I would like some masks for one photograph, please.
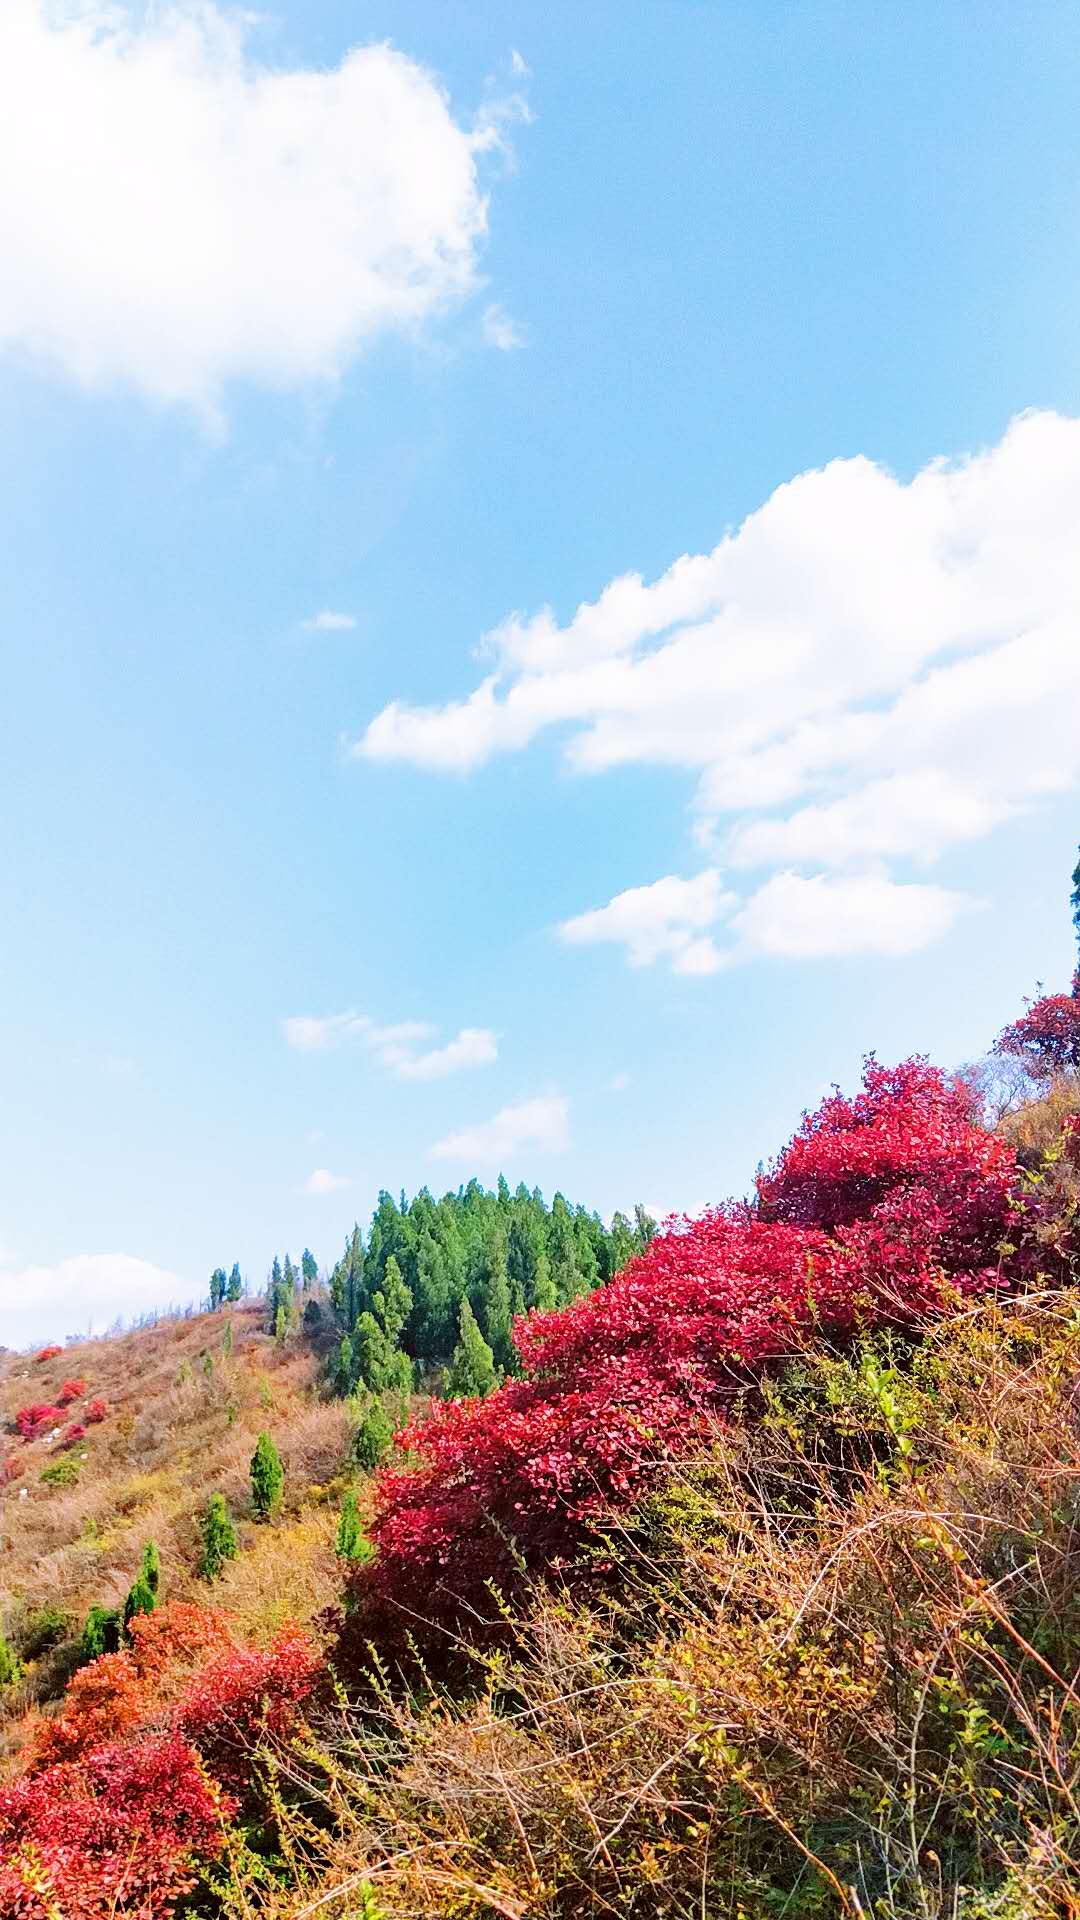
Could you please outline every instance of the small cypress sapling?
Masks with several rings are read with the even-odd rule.
[[[280,1506],[284,1482],[284,1473],[279,1453],[269,1434],[264,1431],[259,1435],[250,1470],[253,1504],[257,1518],[269,1520]]]
[[[20,1672],[20,1664],[1,1627],[0,1630],[0,1690],[10,1686],[18,1679]],[[356,1558],[356,1554],[350,1554],[348,1558]],[[354,1519],[355,1517],[355,1498],[354,1500]]]
[[[157,1608],[160,1585],[160,1557],[156,1544],[151,1541],[145,1547],[139,1572],[126,1598],[123,1611],[123,1624],[126,1633],[134,1616],[151,1614]]]
[[[351,1562],[364,1562],[373,1557],[373,1549],[364,1531],[357,1509],[356,1491],[349,1489],[344,1494],[337,1532],[335,1550],[338,1557]]]
[[[354,1463],[364,1471],[371,1472],[379,1465],[390,1447],[395,1427],[380,1400],[372,1399],[367,1404],[353,1438],[351,1451]]]
[[[80,1640],[80,1662],[84,1664],[94,1660],[104,1654],[118,1652],[120,1648],[120,1615],[118,1610],[92,1605],[89,1611],[84,1624]]]
[[[205,1580],[212,1581],[219,1577],[226,1563],[236,1557],[238,1552],[238,1538],[222,1494],[217,1492],[210,1496],[202,1521],[203,1548],[199,1566],[199,1574]]]

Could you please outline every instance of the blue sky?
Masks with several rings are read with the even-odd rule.
[[[331,1259],[379,1190],[508,1175],[594,1205],[692,1209],[739,1189],[832,1080],[851,1083],[864,1053],[976,1057],[1038,979],[1063,982],[1072,963],[1066,897],[1080,819],[1080,20],[1073,5],[605,4],[356,4],[287,0],[249,26],[229,8],[6,5],[0,21],[0,469],[5,901],[0,1086],[0,1338],[16,1343],[204,1291],[210,1267],[235,1260],[259,1284],[276,1248]]]

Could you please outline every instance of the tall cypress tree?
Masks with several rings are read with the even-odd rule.
[[[240,1300],[243,1294],[243,1283],[238,1262],[234,1262],[228,1280],[226,1296],[229,1303],[234,1303]]]
[[[497,1376],[492,1349],[484,1339],[467,1298],[462,1299],[459,1315],[459,1338],[450,1365],[447,1387],[447,1398],[455,1399],[484,1397],[497,1384]]]
[[[307,1290],[314,1284],[318,1276],[318,1269],[316,1261],[309,1248],[305,1247],[301,1259],[301,1271],[303,1288]]]
[[[226,1563],[238,1555],[238,1538],[222,1494],[217,1492],[210,1496],[202,1521],[202,1553],[199,1565],[200,1576],[209,1582],[218,1578]]]
[[[228,1283],[224,1269],[218,1266],[212,1273],[210,1279],[210,1305],[211,1311],[216,1311],[224,1302]]]

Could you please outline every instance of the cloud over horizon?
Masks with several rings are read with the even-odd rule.
[[[191,1302],[200,1291],[187,1281],[149,1261],[126,1254],[85,1254],[68,1257],[50,1266],[41,1264],[0,1271],[0,1343],[17,1348],[42,1341],[105,1332],[115,1321]]]
[[[569,1102],[563,1095],[540,1096],[519,1104],[504,1107],[489,1120],[454,1131],[433,1145],[429,1153],[433,1159],[457,1161],[470,1166],[499,1167],[512,1162],[523,1147],[550,1153],[565,1151],[569,1144]]]

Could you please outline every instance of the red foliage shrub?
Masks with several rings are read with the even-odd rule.
[[[1037,1081],[1047,1081],[1065,1072],[1080,1070],[1080,971],[1074,978],[1071,994],[1057,994],[1026,1001],[1024,1014],[999,1034],[994,1051],[1020,1059],[1029,1074]]]
[[[0,1467],[0,1485],[9,1484],[22,1474],[25,1463],[12,1454],[6,1458]]]
[[[217,1857],[222,1847],[222,1819],[231,1809],[208,1779],[195,1754],[178,1733],[101,1746],[79,1765],[62,1762],[0,1788],[0,1917],[13,1920],[108,1920],[121,1913],[140,1920],[166,1920],[195,1883],[197,1862]]]
[[[149,1699],[131,1652],[125,1651],[100,1656],[76,1672],[65,1691],[62,1711],[58,1716],[40,1721],[29,1744],[29,1765],[37,1769],[76,1761],[139,1723],[149,1708]]]
[[[221,1612],[174,1599],[151,1614],[135,1614],[127,1626],[131,1642],[131,1659],[141,1686],[157,1705],[178,1695],[200,1666],[210,1657],[230,1652],[234,1644],[229,1625]]]
[[[1017,1165],[1006,1144],[973,1123],[969,1091],[918,1060],[888,1070],[870,1061],[855,1099],[835,1094],[804,1125],[759,1186],[758,1203],[717,1208],[661,1234],[608,1286],[557,1312],[519,1320],[513,1337],[528,1373],[481,1401],[448,1403],[398,1438],[419,1456],[419,1465],[380,1476],[373,1530],[379,1557],[351,1575],[351,1607],[341,1629],[344,1660],[361,1662],[372,1626],[415,1625],[397,1605],[414,1594],[419,1616],[439,1610],[449,1625],[485,1609],[484,1581],[512,1587],[523,1570],[571,1561],[604,1513],[628,1504],[667,1458],[688,1446],[704,1422],[723,1414],[734,1394],[812,1335],[842,1340],[879,1323],[911,1325],[942,1310],[956,1294],[978,1294],[997,1285]]]
[[[27,1443],[49,1429],[62,1426],[65,1418],[64,1409],[54,1404],[36,1403],[20,1409],[16,1412],[15,1419],[16,1428]]]
[[[37,1363],[46,1362],[63,1353],[63,1347],[59,1344],[50,1344],[42,1348],[35,1356]]]
[[[57,1396],[57,1403],[62,1407],[66,1407],[86,1393],[86,1380],[73,1378],[64,1382]]]
[[[107,1416],[109,1411],[107,1402],[101,1398],[95,1398],[86,1405],[83,1415],[83,1419],[86,1425],[101,1423]]]
[[[62,1434],[59,1444],[61,1448],[66,1448],[77,1444],[86,1438],[87,1430],[83,1424],[77,1422],[68,1426]]]
[[[300,1726],[300,1708],[320,1693],[326,1682],[326,1667],[310,1638],[296,1626],[283,1629],[268,1649],[234,1648],[204,1667],[180,1704],[178,1726],[209,1763],[216,1777],[241,1790],[249,1781],[251,1752],[264,1740],[288,1738]]]

